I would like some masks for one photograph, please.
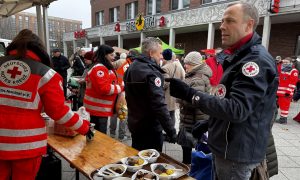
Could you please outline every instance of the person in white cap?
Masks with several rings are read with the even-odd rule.
[[[208,120],[209,116],[205,114],[198,108],[197,108],[187,101],[178,99],[180,106],[180,129],[178,135],[178,144],[182,145],[183,155],[183,163],[187,164],[191,164],[191,160],[192,148],[194,148],[196,140],[193,138],[189,138],[193,128],[198,121],[204,121]],[[184,66],[186,70],[186,74],[184,82],[191,87],[201,92],[209,94],[211,89],[210,80],[208,79],[212,76],[212,72],[209,66],[202,59],[202,55],[198,52],[195,51],[188,53],[184,60]]]

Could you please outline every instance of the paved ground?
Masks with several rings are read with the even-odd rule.
[[[278,158],[279,162],[279,174],[271,178],[271,180],[300,180],[300,123],[295,122],[291,119],[300,111],[300,102],[298,103],[292,103],[289,117],[287,125],[274,124],[273,131]],[[165,143],[162,151],[180,162],[182,160],[181,147],[178,145],[168,143]],[[74,169],[71,169],[68,163],[62,159],[63,161],[63,180],[75,180],[75,173]],[[83,175],[79,175],[81,180],[87,180]],[[130,145],[132,141],[128,140],[123,142]],[[178,121],[176,124],[178,130]]]

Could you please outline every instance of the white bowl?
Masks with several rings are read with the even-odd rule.
[[[152,163],[156,162],[158,158],[160,155],[160,154],[157,150],[153,149],[145,149],[147,150],[143,150],[138,153],[139,156],[144,159],[148,161],[148,163]],[[150,158],[149,156],[145,156],[144,153],[146,153],[149,152],[150,154],[151,155],[154,151],[155,155]]]
[[[109,164],[103,167],[99,170],[98,171],[97,175],[101,176],[105,179],[109,179],[108,180],[123,176],[123,175],[126,171],[127,170],[127,166],[126,166],[122,164]],[[106,169],[110,168],[114,168],[112,167],[119,167],[123,170],[121,174],[115,174],[111,173],[111,175],[108,175],[104,172],[110,172],[110,171]]]
[[[175,170],[173,174],[165,176],[162,176],[154,172],[156,171],[154,171],[158,165],[162,165],[167,169],[176,169],[176,167],[172,165],[164,163],[153,163],[155,164],[151,164],[151,171],[156,175],[160,178],[158,179],[176,179],[182,175],[183,175],[183,171],[181,172],[182,171],[177,171]]]
[[[125,177],[118,177],[116,178],[112,179],[114,180],[131,180],[131,178]]]
[[[127,166],[127,170],[130,172],[135,172],[142,168],[144,165],[148,164],[148,161],[143,159],[138,156],[132,156],[130,157],[126,157],[121,159],[121,161],[123,164]],[[128,159],[128,158],[141,159],[144,161],[143,164],[142,164],[138,166],[133,166],[129,165],[126,163]]]
[[[159,180],[159,177],[155,174],[153,172],[142,169],[139,170],[134,174],[133,175],[131,179],[131,180],[135,180],[138,173],[140,172],[145,173],[149,173],[154,175],[155,176],[155,180]]]

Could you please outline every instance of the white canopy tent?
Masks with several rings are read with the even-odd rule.
[[[38,26],[38,33],[39,37],[43,40],[47,49],[48,53],[50,53],[49,40],[48,19],[48,14],[47,9],[50,3],[51,3],[57,0],[0,0],[0,16],[5,17],[7,17],[15,14],[26,9],[36,6],[36,11]],[[41,9],[41,5],[43,8],[43,19],[42,21]]]

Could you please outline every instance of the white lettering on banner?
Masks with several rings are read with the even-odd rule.
[[[32,92],[20,90],[11,88],[4,87],[0,87],[0,94],[7,95],[11,96],[24,98],[27,99],[31,99],[32,95]]]
[[[30,76],[31,71],[29,66],[24,62],[17,60],[11,60],[2,64],[0,68],[0,81],[9,86],[18,86],[26,82]]]
[[[154,16],[148,16],[144,17],[145,21],[144,30],[154,28],[156,24],[156,20]],[[135,31],[137,30],[135,24],[135,20],[131,21],[130,21],[126,23],[126,31]]]

